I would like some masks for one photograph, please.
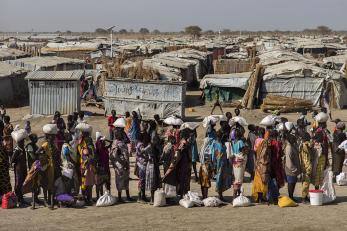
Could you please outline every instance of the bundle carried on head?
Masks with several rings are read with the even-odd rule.
[[[179,118],[175,116],[171,116],[167,118],[163,121],[163,122],[168,125],[170,125],[179,126],[183,124],[183,121]]]
[[[58,131],[57,125],[55,124],[47,124],[43,126],[43,131],[45,134],[52,135],[56,135]]]
[[[118,118],[113,124],[114,127],[119,128],[125,128],[126,124],[126,122],[124,118]]]
[[[11,135],[14,141],[18,143],[19,142],[27,138],[28,136],[27,132],[23,129],[19,129],[17,130],[12,132]]]
[[[76,130],[81,131],[79,132],[87,133],[91,134],[92,132],[92,126],[84,122],[79,123],[76,127]]]

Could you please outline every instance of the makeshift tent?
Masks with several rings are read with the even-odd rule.
[[[251,74],[250,72],[243,72],[245,73],[221,74],[214,74],[206,75],[200,82],[200,88],[204,93],[206,102],[212,102],[216,97],[216,93],[219,92],[219,98],[220,102],[230,102],[242,99],[243,96],[248,86],[248,80]]]

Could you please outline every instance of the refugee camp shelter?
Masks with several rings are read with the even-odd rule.
[[[36,57],[20,58],[22,59],[11,60],[5,61],[8,63],[14,65],[18,67],[21,67],[27,70],[32,71],[40,70],[41,71],[60,71],[79,70],[84,69],[84,61],[79,59],[75,59],[53,56],[48,56],[44,57],[38,56],[34,56]]]
[[[73,112],[80,111],[80,79],[84,74],[84,70],[77,70],[73,71],[36,71],[29,73],[25,79],[28,80],[29,92],[29,97],[31,112],[31,114],[53,115],[55,111],[59,111],[63,114],[69,114]]]
[[[0,104],[4,104],[6,106],[17,106],[23,103],[27,100],[28,96],[28,87],[24,78],[28,72],[21,68],[2,62],[0,62]]]
[[[328,91],[330,100],[331,107],[336,108],[342,108],[347,106],[347,79],[341,75],[341,73],[335,70],[324,69],[318,66],[308,64],[296,61],[290,61],[288,62],[282,63],[266,67],[262,83],[260,89],[260,98],[263,99],[269,94],[296,98],[308,100],[311,100],[314,106],[319,106],[322,94],[326,90]]]
[[[110,113],[112,109],[116,110],[118,114],[124,114],[128,111],[135,111],[140,112],[143,118],[152,118],[156,113],[162,118],[166,118],[173,115],[184,117],[184,109],[186,86],[186,82],[160,81],[146,81],[121,78],[105,80],[105,89],[104,100],[106,113]]]
[[[203,92],[205,97],[205,102],[212,102],[216,99],[216,94],[219,93],[219,101],[227,103],[234,102],[238,100],[241,100],[245,93],[247,89],[248,85],[248,80],[252,72],[242,72],[244,73],[220,74],[214,74],[206,75],[200,82],[200,88]]]
[[[12,48],[0,48],[0,61],[3,61],[15,59],[27,57],[29,56],[29,53],[16,49]]]

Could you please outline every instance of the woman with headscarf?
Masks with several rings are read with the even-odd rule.
[[[235,198],[240,195],[241,191],[241,187],[244,179],[244,174],[247,161],[248,149],[242,138],[242,134],[240,130],[239,129],[235,129],[235,138],[232,142],[232,148],[233,156],[232,160],[234,176],[233,188],[234,190],[233,197]]]
[[[97,184],[96,186],[97,198],[102,195],[103,191],[103,185],[105,185],[107,191],[108,190],[111,194],[111,176],[109,164],[109,148],[111,147],[112,143],[112,142],[108,140],[107,141],[105,137],[100,134],[102,133],[97,133],[95,147],[96,160]]]
[[[300,136],[301,144],[299,145],[300,159],[302,174],[302,202],[305,203],[309,203],[310,201],[308,197],[310,182],[311,182],[312,168],[312,161],[311,163],[312,155],[312,145],[310,141],[310,137],[309,133],[305,132],[307,133],[302,133]]]
[[[76,129],[81,132],[81,136],[79,142],[77,146],[77,153],[80,160],[81,184],[81,188],[84,199],[87,205],[93,205],[92,198],[92,189],[95,182],[95,176],[96,172],[95,165],[95,149],[92,138],[90,136],[91,130],[92,132],[92,128],[89,124],[81,123],[77,125]]]
[[[338,122],[336,126],[336,128],[333,134],[332,153],[332,170],[334,174],[334,178],[342,172],[343,164],[345,157],[345,151],[344,149],[340,149],[339,146],[341,143],[347,139],[346,134],[344,131],[345,129],[345,124],[342,122]]]
[[[312,175],[312,183],[315,187],[315,189],[318,189],[322,186],[324,177],[324,171],[326,167],[326,156],[324,153],[324,145],[325,135],[322,129],[317,129],[317,131],[315,131],[313,138],[312,136],[313,144],[313,151],[312,170],[313,168]]]
[[[200,151],[200,162],[199,179],[199,183],[201,187],[201,190],[203,199],[207,198],[208,196],[208,190],[211,186],[211,181],[213,177],[213,169],[214,171],[213,161],[214,157],[213,156],[213,146],[215,141],[217,137],[217,134],[214,127],[216,122],[212,120],[208,120],[206,135],[203,145]]]
[[[293,135],[291,133],[292,128],[288,127],[290,126],[284,125],[286,126],[286,130],[284,131],[283,138],[284,161],[285,164],[284,164],[287,182],[288,192],[289,197],[294,201],[294,193],[298,175],[301,174],[301,169],[299,155],[298,143],[296,141],[296,137]]]
[[[128,136],[130,140],[129,149],[129,153],[131,156],[132,151],[134,150],[137,145],[137,141],[139,137],[140,131],[140,121],[139,116],[136,111],[132,111],[132,115],[131,126],[129,130],[128,131]]]
[[[138,187],[138,202],[142,203],[143,202],[148,202],[145,192],[146,190],[146,170],[149,158],[150,154],[151,156],[152,149],[151,142],[150,144],[151,139],[150,135],[147,132],[147,126],[148,125],[143,122],[140,127],[140,132],[138,136],[138,141],[136,147],[136,160],[135,175],[139,178]]]
[[[76,172],[76,168],[78,160],[75,150],[73,148],[70,143],[72,140],[72,135],[69,133],[65,133],[64,136],[64,142],[61,151],[61,158],[63,170],[64,169],[72,172],[72,177],[70,178],[67,177],[67,181],[66,185],[68,185],[68,187],[66,187],[66,192],[67,192],[73,195],[77,195],[79,191],[79,181]]]
[[[41,146],[38,151],[39,156],[42,156],[42,162],[45,162],[47,166],[44,172],[43,176],[42,185],[44,193],[44,200],[45,206],[49,206],[50,210],[54,208],[54,200],[55,190],[54,186],[55,180],[59,178],[61,174],[61,163],[60,154],[56,147],[54,143],[55,137],[58,131],[56,124],[48,124],[43,127],[43,131],[45,134],[45,142]]]
[[[255,165],[255,175],[254,180],[252,186],[252,197],[256,203],[261,203],[267,201],[268,183],[270,179],[270,171],[271,167],[270,163],[271,157],[271,142],[267,139],[263,138],[265,134],[265,129],[260,127],[257,132],[257,138],[255,142],[254,150],[256,154]]]
[[[150,121],[149,124],[149,133],[151,140],[151,152],[149,152],[148,160],[146,168],[146,191],[150,191],[151,195],[151,205],[154,201],[154,192],[159,188],[161,188],[161,180],[159,164],[160,156],[162,151],[160,139],[156,129],[156,124],[154,121]]]
[[[212,149],[214,170],[216,179],[216,189],[215,189],[218,194],[220,199],[224,202],[223,192],[231,188],[232,182],[232,171],[229,160],[227,157],[225,142],[222,142],[223,137],[223,133],[220,131],[217,132],[217,137],[216,141],[215,141]]]
[[[181,140],[177,149],[174,149],[175,152],[174,157],[168,169],[165,174],[162,182],[174,185],[167,181],[173,177],[176,177],[176,186],[177,194],[182,198],[190,189],[191,166],[191,150],[189,140],[189,133],[188,129],[183,129],[180,133]]]
[[[282,159],[284,155],[281,141],[280,141],[278,132],[275,130],[271,130],[270,135],[269,133],[270,147],[271,154],[270,157],[270,167],[271,165],[270,173],[270,177],[268,187],[268,196],[269,200],[276,204],[278,203],[278,198],[280,195],[279,191],[285,184],[285,173],[283,164]]]
[[[61,118],[61,115],[59,111],[56,111],[54,116],[53,123],[57,125],[58,131],[58,132],[55,138],[55,143],[58,150],[60,151],[64,142],[64,134],[66,127],[66,125],[63,118]]]
[[[115,130],[114,137],[115,138],[112,144],[110,155],[110,159],[114,169],[115,170],[116,186],[118,193],[118,201],[119,203],[124,202],[121,197],[122,195],[122,191],[125,190],[126,192],[127,201],[131,201],[134,200],[130,197],[129,186],[130,165],[129,154],[127,146],[123,139],[123,135],[120,130]]]

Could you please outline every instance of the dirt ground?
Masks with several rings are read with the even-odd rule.
[[[155,208],[147,204],[130,203],[126,204],[117,204],[113,206],[104,208],[90,207],[79,209],[72,209],[62,208],[51,211],[47,208],[41,207],[33,211],[29,208],[5,210],[0,209],[0,230],[92,230],[96,229],[103,230],[232,230],[347,230],[347,221],[345,217],[347,209],[347,187],[336,185],[337,199],[334,204],[318,207],[300,204],[294,208],[281,208],[277,206],[257,205],[245,208],[233,208],[231,204],[218,208],[198,208],[186,209],[178,205],[159,208]],[[186,113],[186,119],[190,121],[202,121],[203,117],[210,113],[211,106],[200,106],[197,92],[189,92]],[[94,128],[93,133],[100,131],[107,136],[107,122],[101,110],[90,108],[83,109],[97,114],[86,119]],[[8,109],[8,113],[14,124],[24,125],[23,117],[29,113],[29,107]],[[245,117],[249,123],[258,123],[266,115],[259,110],[246,111],[242,109],[241,115]],[[33,132],[42,135],[42,126],[53,118],[51,117],[30,118]],[[333,117],[347,121],[347,111],[337,110],[333,112]],[[137,180],[131,180],[130,185],[130,193],[135,199],[137,194]],[[191,185],[191,190],[200,194],[200,186],[192,180]],[[251,194],[251,183],[244,183],[246,197]],[[205,130],[199,126],[198,133],[198,140],[200,144]],[[299,200],[301,193],[301,184],[298,182],[295,195]],[[294,113],[285,115],[292,121],[296,121],[298,114]],[[112,169],[112,195],[116,194],[114,175]],[[227,200],[232,201],[232,190],[228,190],[225,194]],[[209,192],[211,196],[216,195],[213,184]],[[280,189],[281,194],[287,195],[287,187]],[[232,108],[225,108],[225,111],[232,111]],[[188,108],[193,108],[194,112],[189,112]],[[333,123],[329,123],[329,128],[333,128]],[[134,157],[130,166],[134,167]],[[30,195],[26,195],[26,200],[30,200]]]

